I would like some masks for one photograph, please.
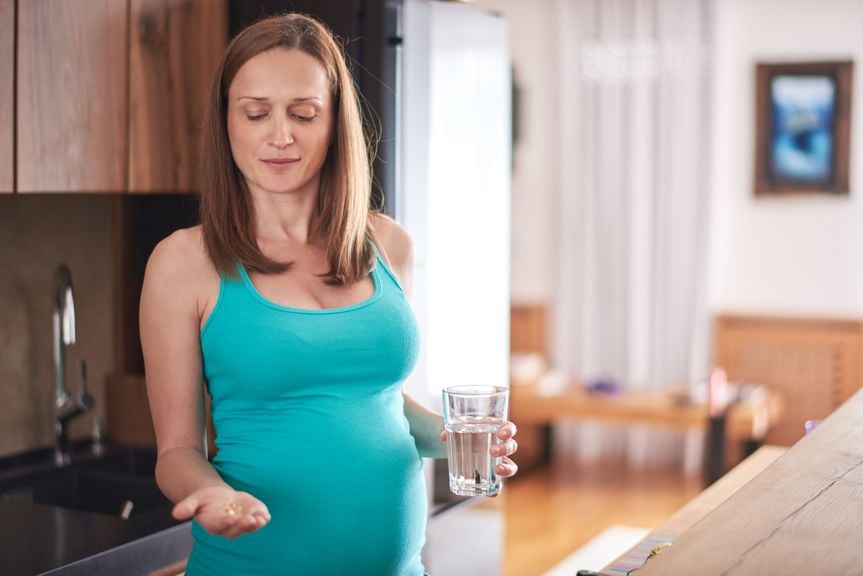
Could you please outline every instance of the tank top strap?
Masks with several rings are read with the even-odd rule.
[[[217,299],[215,304],[210,312],[201,329],[200,334],[202,338],[222,307],[225,300],[235,298],[235,294],[245,292],[244,269],[241,263],[237,262],[233,268],[233,275],[225,271],[219,271],[219,287]]]
[[[376,255],[376,265],[380,265],[386,273],[393,281],[401,292],[405,292],[399,280],[386,261],[376,244],[372,239],[368,239]]]

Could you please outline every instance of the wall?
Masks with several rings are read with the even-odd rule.
[[[713,128],[704,139],[713,161],[709,185],[712,189],[709,305],[713,314],[725,311],[767,314],[863,316],[863,155],[863,37],[858,30],[863,18],[863,2],[856,0],[716,0],[714,37],[715,69]],[[851,194],[841,198],[820,195],[792,198],[754,198],[752,190],[754,143],[754,64],[756,60],[792,60],[802,58],[854,58],[856,62],[852,111]],[[558,249],[553,217],[557,191],[557,87],[555,74],[554,1],[475,0],[477,6],[503,13],[508,19],[515,80],[521,88],[519,138],[515,146],[512,191],[512,299],[516,302],[549,302],[554,281],[554,255]]]
[[[78,386],[78,361],[83,358],[87,361],[89,388],[96,400],[96,411],[74,424],[70,434],[74,436],[88,433],[91,416],[98,415],[104,420],[104,377],[113,370],[113,306],[112,197],[72,194],[68,195],[0,195],[0,406],[4,407],[0,421],[0,456],[53,444],[54,386],[52,339],[53,279],[56,266],[63,261],[71,268],[76,299],[77,343],[67,350],[67,388],[71,394]]]
[[[863,15],[863,3],[858,0],[718,0],[717,4],[713,139],[713,214],[710,305],[714,312],[724,311],[819,316],[863,316],[863,165],[860,161],[863,142],[863,35],[859,34]],[[754,144],[754,62],[761,61],[812,59],[854,59],[856,63],[852,109],[851,194],[840,198],[819,195],[791,198],[754,198],[752,189]]]
[[[502,13],[507,19],[515,82],[519,89],[517,100],[518,120],[516,128],[518,136],[513,152],[511,243],[511,300],[519,303],[548,302],[552,298],[553,260],[556,248],[555,230],[550,224],[556,222],[553,209],[557,186],[557,88],[554,71],[557,66],[553,41],[554,20],[552,0],[475,0],[475,6]]]

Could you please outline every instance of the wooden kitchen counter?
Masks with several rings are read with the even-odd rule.
[[[863,391],[859,391],[812,432],[779,457],[777,452],[762,451],[746,462],[735,481],[736,469],[702,494],[651,534],[661,538],[664,532],[674,544],[652,558],[636,572],[638,576],[679,576],[697,574],[701,576],[765,576],[795,574],[828,574],[832,576],[863,574],[863,549],[859,546],[863,527]],[[770,464],[737,491],[733,490],[766,463]],[[604,571],[615,575],[619,561]]]
[[[626,575],[631,571],[642,566],[651,549],[655,546],[675,541],[678,536],[687,530],[726,500],[785,453],[789,449],[779,446],[763,446],[689,502],[677,512],[654,529],[637,545],[603,569],[603,573],[613,576]]]

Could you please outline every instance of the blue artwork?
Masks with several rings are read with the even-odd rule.
[[[778,181],[809,183],[827,182],[833,179],[833,158],[835,150],[834,118],[836,111],[837,86],[834,78],[827,75],[777,75],[772,77],[770,87],[772,122],[773,127],[770,144],[771,164],[774,178]]]

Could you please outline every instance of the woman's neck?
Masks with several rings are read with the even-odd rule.
[[[259,240],[276,241],[289,240],[295,243],[308,244],[314,241],[313,235],[319,216],[317,208],[317,196],[310,194],[287,194],[257,193],[251,191],[256,227],[256,235]]]

